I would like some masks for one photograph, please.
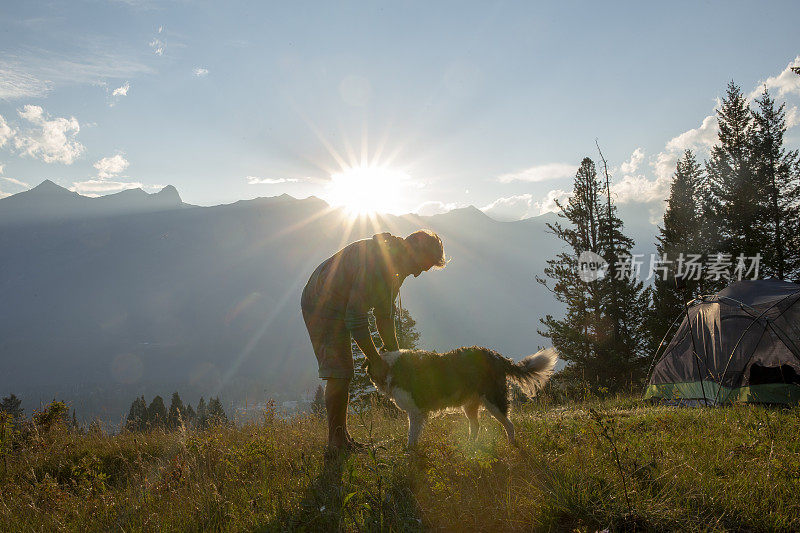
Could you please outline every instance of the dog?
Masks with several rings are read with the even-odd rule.
[[[519,384],[526,393],[533,396],[549,379],[558,358],[558,352],[553,348],[545,349],[526,357],[517,363],[488,348],[474,346],[459,348],[443,354],[421,350],[402,350],[382,353],[379,360],[367,362],[367,373],[378,390],[392,400],[399,408],[407,413],[409,421],[408,446],[415,447],[427,417],[431,413],[448,408],[461,407],[468,419],[470,440],[476,440],[479,428],[478,409],[482,404],[504,427],[510,444],[515,445],[514,425],[508,418],[509,403],[507,377]]]

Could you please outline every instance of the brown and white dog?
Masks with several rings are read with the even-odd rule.
[[[515,363],[491,349],[475,346],[459,348],[443,354],[420,350],[403,350],[383,353],[380,360],[368,362],[368,372],[372,381],[380,392],[391,398],[396,405],[408,414],[409,422],[408,445],[413,446],[417,443],[423,424],[430,413],[453,407],[462,407],[470,423],[470,439],[476,439],[479,428],[478,411],[481,404],[504,426],[510,444],[515,444],[514,427],[507,415],[509,406],[507,377],[518,383],[527,394],[534,395],[549,379],[558,358],[558,352],[552,348],[542,350]]]

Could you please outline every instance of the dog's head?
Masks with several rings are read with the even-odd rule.
[[[386,384],[390,365],[386,362],[382,356],[379,356],[374,358],[366,359],[364,364],[368,374],[375,385],[379,388],[383,388]]]

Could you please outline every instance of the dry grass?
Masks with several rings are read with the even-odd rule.
[[[409,455],[404,449],[405,421],[374,408],[350,419],[355,437],[372,444],[370,452],[327,461],[323,459],[324,423],[316,417],[282,420],[267,416],[262,424],[188,432],[107,435],[71,433],[60,426],[18,444],[0,467],[0,531],[160,531],[387,530],[581,530],[798,530],[800,526],[800,409],[774,410],[751,406],[716,409],[678,409],[642,406],[630,399],[559,407],[530,406],[511,417],[517,424],[520,448],[509,448],[498,424],[484,415],[486,426],[475,446],[468,444],[466,419],[453,415],[438,417],[426,427],[419,450]]]

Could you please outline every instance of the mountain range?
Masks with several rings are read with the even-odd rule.
[[[200,396],[219,395],[230,405],[273,398],[296,399],[317,387],[316,363],[299,309],[300,292],[315,266],[346,244],[384,230],[402,236],[424,227],[439,233],[450,261],[444,269],[407,279],[400,292],[401,302],[417,322],[423,347],[440,350],[474,344],[492,347],[512,358],[520,358],[549,343],[536,332],[545,313],[560,314],[561,308],[549,292],[534,279],[563,246],[545,227],[558,219],[553,213],[513,222],[496,221],[472,206],[433,216],[402,215],[351,216],[317,198],[296,199],[286,194],[209,207],[187,205],[172,185],[150,195],[138,188],[96,198],[84,197],[47,180],[34,188],[0,200],[0,395],[16,393],[28,411],[53,398],[69,400],[80,416],[118,422],[135,396],[180,393],[185,402],[195,403]],[[646,208],[634,206],[619,211],[640,252],[651,253],[654,230]]]

